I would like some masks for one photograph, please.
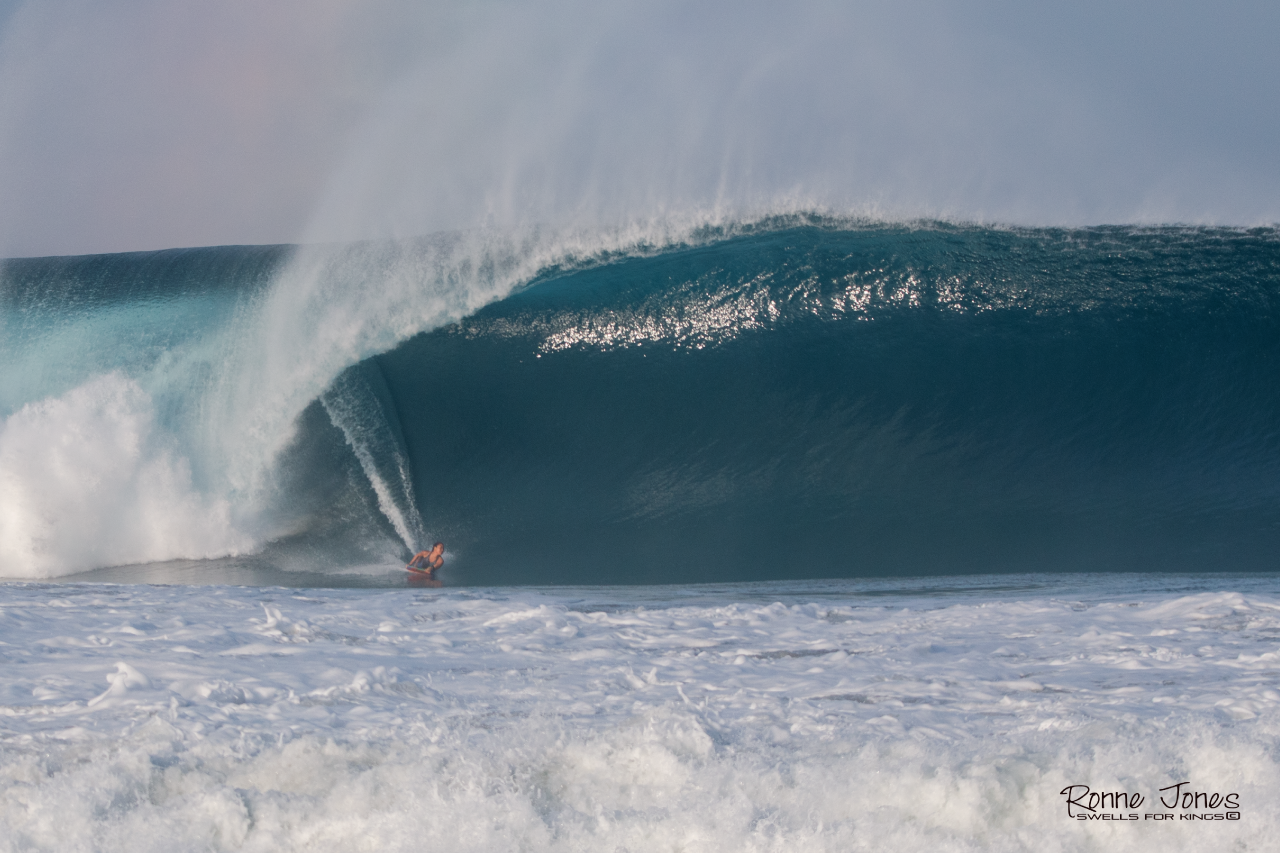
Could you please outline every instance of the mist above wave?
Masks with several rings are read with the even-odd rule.
[[[1182,4],[1173,13],[1144,4],[1077,3],[1067,8],[1017,7],[997,2],[738,3],[731,13],[711,2],[586,3],[581,0],[425,4],[393,0],[286,0],[273,6],[188,8],[153,0],[123,0],[107,9],[73,0],[23,4],[0,23],[0,254],[45,254],[218,244],[402,238],[477,227],[610,226],[635,217],[670,217],[692,209],[745,219],[782,205],[897,218],[936,216],[1038,225],[1119,222],[1263,223],[1276,221],[1277,176],[1271,154],[1278,118],[1265,108],[1280,71],[1266,34],[1277,29],[1274,4],[1244,0],[1213,8]]]

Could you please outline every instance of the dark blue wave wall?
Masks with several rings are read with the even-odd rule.
[[[416,338],[362,366],[385,382],[387,411],[403,436],[426,529],[448,542],[451,580],[459,582],[676,582],[987,571],[1280,569],[1280,240],[1274,230],[1132,229],[1025,231],[946,227],[841,229],[818,223],[607,265],[543,280],[463,322]]]

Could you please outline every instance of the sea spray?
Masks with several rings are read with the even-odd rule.
[[[370,362],[344,371],[320,399],[326,413],[334,425],[338,427],[357,458],[376,495],[381,512],[388,519],[407,548],[415,550],[426,539],[414,494],[410,469],[399,419],[393,408],[394,404],[375,364]]]

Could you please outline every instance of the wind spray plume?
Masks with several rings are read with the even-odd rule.
[[[707,3],[592,4],[492,4],[455,19],[452,43],[433,41],[414,67],[381,98],[354,139],[310,225],[309,241],[408,235],[479,226],[502,230],[534,222],[563,229],[617,228],[636,221],[740,220],[803,210],[895,220],[932,218],[1048,224],[1126,221],[1257,222],[1280,213],[1264,186],[1280,189],[1276,173],[1255,157],[1262,138],[1241,128],[1231,139],[1180,138],[1165,132],[1172,113],[1151,113],[1190,72],[1183,65],[1136,80],[1138,104],[1118,99],[1107,77],[1134,62],[1138,22],[1120,13],[1113,34],[1089,57],[1046,42],[1052,29],[984,5],[965,10],[939,3],[746,3],[732,11]],[[1152,59],[1163,70],[1166,50],[1190,37],[1179,27]],[[1085,8],[1062,24],[1087,29],[1098,10]],[[1193,112],[1208,107],[1182,86],[1182,109]],[[1220,23],[1206,26],[1228,43],[1240,33]]]
[[[854,13],[826,3],[783,8],[751,3],[727,16],[705,4],[609,5],[565,3],[488,7],[461,26],[456,44],[432,50],[379,101],[334,178],[309,230],[309,241],[419,234],[479,226],[503,230],[535,223],[563,229],[616,229],[635,222],[741,220],[811,208],[910,216],[947,210],[954,194],[889,193],[896,181],[920,170],[919,140],[934,139],[929,111],[897,104],[903,88],[921,81],[893,82],[895,40],[906,36],[884,10],[866,5]],[[914,29],[910,37],[947,51],[934,35]],[[916,151],[909,164],[884,162]]]

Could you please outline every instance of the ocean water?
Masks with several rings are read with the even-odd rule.
[[[860,222],[808,216],[585,233],[457,233],[400,243],[217,248],[0,262],[0,844],[14,850],[1103,850],[1263,850],[1275,845],[1280,665],[1280,235],[1275,229],[1151,228],[1029,229]],[[444,540],[443,589],[416,588],[401,567],[412,551]]]

